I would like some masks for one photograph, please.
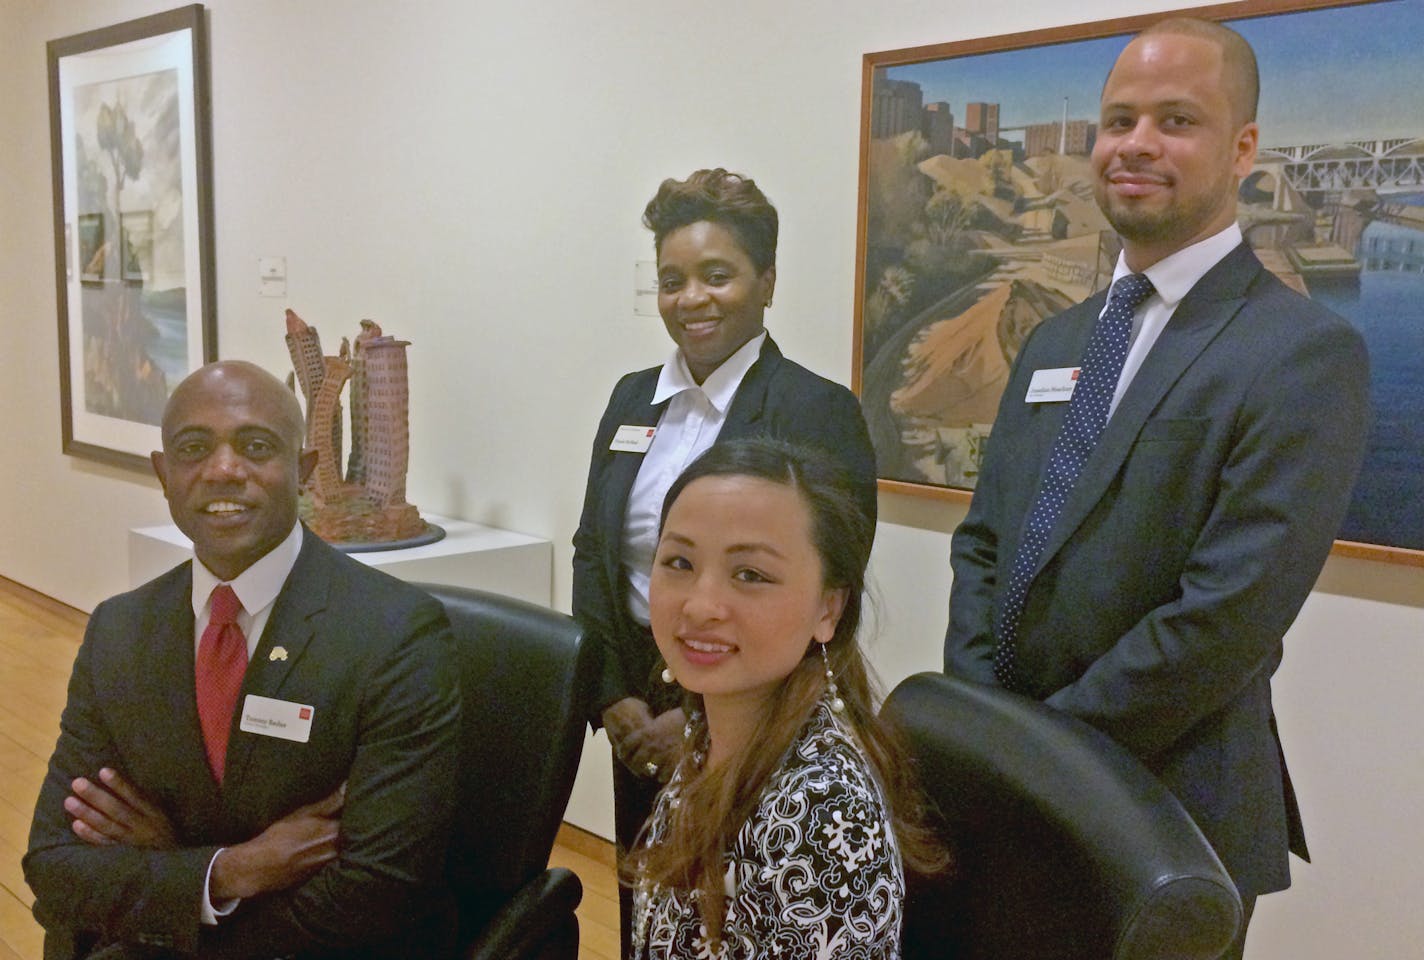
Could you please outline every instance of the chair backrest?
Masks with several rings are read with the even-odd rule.
[[[432,584],[416,584],[443,602],[462,660],[464,750],[456,830],[449,853],[447,872],[459,903],[462,937],[475,933],[522,886],[545,869],[571,792],[584,740],[586,713],[583,702],[591,677],[589,651],[579,625],[566,615],[519,600],[474,589]]]
[[[904,735],[923,785],[943,819],[944,834],[955,852],[956,866],[947,879],[912,882],[906,907],[904,960],[933,957],[1113,960],[1215,958],[1229,945],[1240,923],[1241,907],[1236,888],[1205,838],[1174,796],[1128,752],[1095,729],[1039,703],[995,688],[926,672],[903,681],[886,700],[883,713]]]

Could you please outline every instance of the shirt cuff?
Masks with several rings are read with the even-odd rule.
[[[215,905],[211,899],[210,886],[212,868],[218,856],[222,854],[226,848],[219,848],[210,861],[205,875],[200,914],[200,920],[203,925],[214,926],[218,924],[219,920],[231,914],[241,902],[241,898],[232,898]]]

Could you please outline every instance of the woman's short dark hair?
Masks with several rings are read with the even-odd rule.
[[[666,179],[644,209],[643,224],[654,233],[655,251],[659,251],[666,236],[679,228],[701,221],[717,223],[730,230],[759,273],[764,273],[774,265],[779,223],[776,210],[752,179],[720,168],[697,170],[685,180]]]

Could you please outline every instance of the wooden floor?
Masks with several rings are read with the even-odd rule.
[[[42,932],[29,913],[34,899],[22,878],[20,862],[27,841],[28,827],[49,754],[56,740],[69,672],[87,619],[82,613],[0,577],[0,729],[0,960],[42,960]],[[583,882],[584,894],[579,911],[582,960],[617,960],[617,893],[611,844],[568,825],[561,830],[550,864],[571,868]]]

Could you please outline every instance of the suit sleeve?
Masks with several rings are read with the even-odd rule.
[[[876,520],[878,507],[877,468],[874,450],[858,399],[844,386],[816,377],[819,390],[809,395],[779,397],[772,414],[773,434],[784,440],[814,446],[828,453],[846,469],[852,481],[857,501],[873,524]]]
[[[340,856],[299,887],[244,902],[230,919],[203,931],[202,956],[218,958],[255,958],[297,953],[338,951],[385,941],[440,905],[443,866],[457,802],[460,730],[460,686],[456,656],[443,610],[431,599],[417,606],[389,628],[404,638],[372,673],[363,692],[360,728],[341,819]]]
[[[976,682],[997,684],[992,668],[992,656],[995,644],[993,625],[1000,547],[999,517],[1002,512],[1003,458],[996,456],[994,434],[990,432],[978,485],[964,520],[954,533],[951,542],[952,577],[944,655],[944,670],[948,674]],[[1009,422],[1010,405],[1022,406],[1026,388],[1022,378],[1031,366],[1023,361],[1039,328],[1035,328],[1017,356],[996,415],[996,425]]]
[[[589,711],[591,724],[598,728],[602,709],[631,694],[634,688],[625,677],[617,646],[616,604],[623,602],[605,574],[606,557],[618,555],[618,543],[607,539],[621,537],[621,530],[605,530],[600,515],[606,491],[606,474],[613,461],[609,449],[621,407],[620,396],[628,380],[625,376],[615,388],[601,420],[593,443],[580,522],[573,539],[572,614],[584,629],[587,642],[593,647],[596,666],[594,688],[590,693]]]
[[[38,798],[22,869],[35,895],[34,915],[49,932],[100,932],[104,938],[191,953],[197,947],[200,905],[206,870],[217,847],[209,846],[169,850],[152,850],[120,845],[95,847],[78,839],[62,806],[74,777],[94,777],[103,766],[121,767],[114,741],[98,712],[92,684],[93,649],[117,628],[108,601],[93,613],[73,668],[59,737]]]
[[[1258,373],[1237,413],[1233,445],[1222,466],[1216,499],[1183,567],[1177,600],[1151,610],[1074,681],[1050,695],[1048,704],[1093,724],[1140,755],[1150,755],[1172,744],[1195,724],[1231,701],[1248,682],[1279,664],[1282,638],[1309,594],[1339,528],[1360,463],[1369,422],[1367,358],[1360,337],[1345,324],[1332,324],[1278,346],[1278,352]]]
[[[826,407],[824,419],[815,424],[817,436],[813,439],[839,457],[848,470],[855,485],[856,495],[872,525],[876,521],[878,513],[878,471],[874,449],[858,398],[847,390],[837,390]]]

